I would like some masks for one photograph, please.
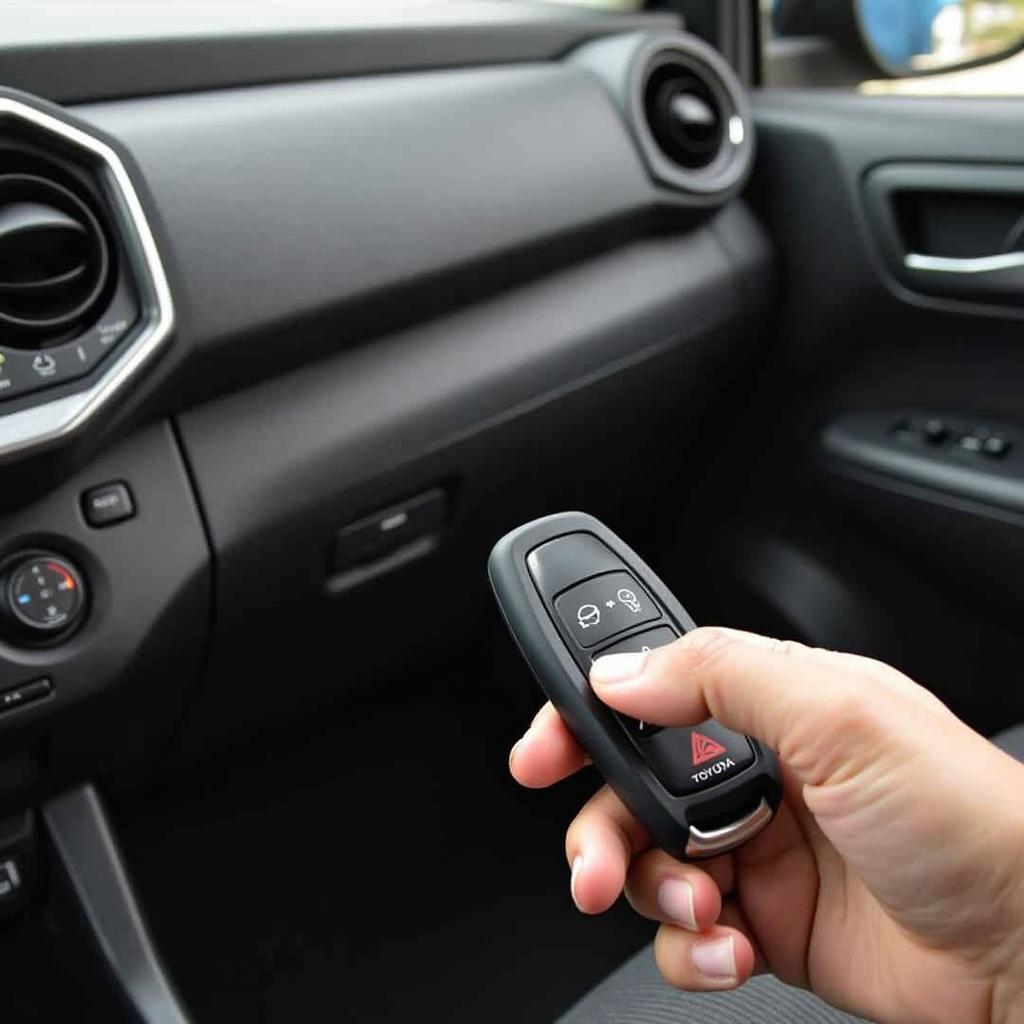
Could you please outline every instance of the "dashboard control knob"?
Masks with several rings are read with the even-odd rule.
[[[5,563],[0,574],[0,612],[9,631],[21,638],[43,640],[68,632],[77,625],[85,611],[86,597],[82,576],[75,566],[65,558],[48,551],[30,551],[16,554]]]

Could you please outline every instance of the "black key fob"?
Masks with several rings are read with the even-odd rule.
[[[603,654],[644,650],[667,644],[696,626],[681,605],[637,554],[596,518],[572,511],[532,521],[504,536],[494,547],[488,563],[489,578],[506,623],[539,684],[611,787],[663,850],[683,861],[704,859],[733,850],[761,831],[772,819],[782,796],[776,757],[754,739],[723,728],[714,719],[687,728],[660,728],[619,715],[597,699],[588,682],[591,661]]]

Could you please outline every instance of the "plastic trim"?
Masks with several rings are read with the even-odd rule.
[[[134,282],[142,287],[143,322],[133,341],[122,344],[122,350],[93,384],[81,391],[0,416],[0,459],[57,442],[78,432],[118,395],[158,350],[168,341],[175,324],[174,305],[158,249],[140,200],[125,166],[111,146],[84,130],[26,102],[9,96],[0,95],[0,121],[12,119],[38,131],[57,136],[66,144],[83,151],[102,165],[123,214],[120,226],[129,228],[140,259],[135,261],[134,270],[145,272],[146,280]]]
[[[83,785],[48,801],[41,809],[46,828],[91,932],[125,995],[144,1024],[189,1024],[189,1018],[164,970],[158,953],[143,918],[109,821],[95,789],[90,785]]]

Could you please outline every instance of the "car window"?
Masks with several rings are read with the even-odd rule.
[[[898,4],[887,0],[853,0],[832,4],[821,0],[761,0],[764,83],[769,86],[793,87],[808,86],[853,88],[866,95],[1013,96],[1024,94],[1024,0],[907,0]]]

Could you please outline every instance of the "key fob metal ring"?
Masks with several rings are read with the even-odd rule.
[[[704,859],[729,852],[759,833],[772,819],[782,796],[776,756],[755,740],[729,730],[712,720],[687,728],[659,728],[620,715],[599,701],[588,682],[591,661],[604,653],[650,649],[668,643],[696,626],[681,604],[637,554],[595,517],[572,511],[543,518],[514,529],[495,545],[488,563],[489,577],[504,619],[539,684],[611,787],[662,849],[683,861]]]

